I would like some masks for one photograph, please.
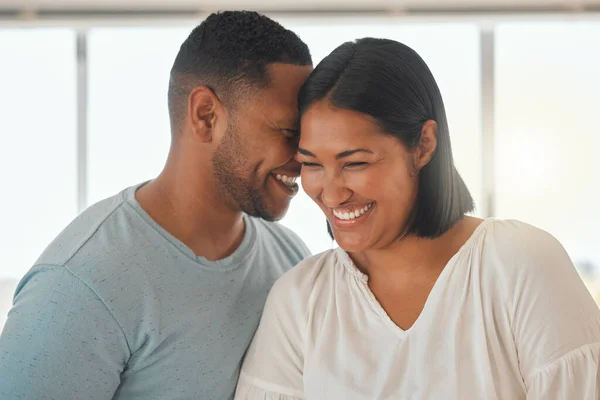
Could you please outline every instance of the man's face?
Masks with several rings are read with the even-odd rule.
[[[270,79],[269,85],[241,102],[236,108],[234,117],[229,116],[228,131],[220,142],[212,160],[216,182],[227,199],[231,201],[233,206],[250,215],[272,221],[281,219],[285,215],[291,199],[298,191],[298,186],[295,181],[300,174],[300,164],[294,160],[298,138],[298,120],[297,99],[298,91],[312,70],[312,66],[299,66],[278,63],[267,66]]]

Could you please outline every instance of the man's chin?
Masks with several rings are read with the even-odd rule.
[[[275,222],[279,221],[284,218],[287,213],[288,208],[287,207],[283,210],[265,212],[261,212],[258,216],[262,219],[271,222]]]
[[[287,213],[288,212],[291,198],[288,198],[284,200],[279,199],[279,201],[270,204],[266,204],[260,211],[258,216],[263,219],[267,221],[274,222],[278,221],[284,218]]]
[[[287,193],[284,196],[281,192],[270,187],[266,187],[262,192],[253,192],[252,201],[248,205],[252,204],[252,212],[247,212],[251,210],[243,210],[246,214],[272,222],[278,221],[285,217],[289,209],[291,201],[294,196]]]

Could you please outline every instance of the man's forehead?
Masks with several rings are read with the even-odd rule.
[[[269,109],[273,113],[282,115],[282,118],[297,118],[298,107],[297,98],[298,92],[289,89],[285,90],[278,89],[271,86],[267,88],[265,88],[257,93],[254,100],[254,105],[263,108]]]
[[[292,87],[288,84],[282,84],[277,86],[273,85],[270,85],[257,93],[258,100],[262,103],[273,107],[290,108],[297,108],[298,90]]]
[[[255,92],[249,100],[249,107],[253,109],[258,114],[263,116],[273,123],[289,128],[297,126],[298,121],[298,105],[297,101],[300,88],[312,70],[312,66],[299,66],[288,64],[280,64],[277,63],[268,65],[268,84]]]
[[[312,66],[301,66],[289,64],[274,63],[267,66],[268,82],[267,88],[274,92],[284,96],[296,98],[301,87],[312,71]]]
[[[275,95],[271,91],[261,90],[246,99],[240,110],[246,118],[262,120],[270,124],[285,128],[291,128],[296,126],[298,122],[298,111],[296,99],[285,99],[285,97]]]

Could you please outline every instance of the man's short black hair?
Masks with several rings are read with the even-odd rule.
[[[308,47],[297,35],[266,16],[251,11],[226,11],[212,14],[196,27],[182,44],[175,60],[171,71],[168,94],[169,110],[172,128],[175,128],[180,120],[185,117],[187,110],[187,100],[190,93],[195,87],[205,86],[211,89],[226,105],[231,106],[233,102],[249,90],[264,87],[269,83],[267,65],[273,63],[283,63],[297,65],[313,65]]]

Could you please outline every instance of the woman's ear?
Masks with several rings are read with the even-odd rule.
[[[420,170],[430,162],[434,154],[437,147],[437,129],[438,131],[437,123],[433,120],[429,120],[424,123],[422,127],[420,139],[416,149],[414,161],[416,170]]]

